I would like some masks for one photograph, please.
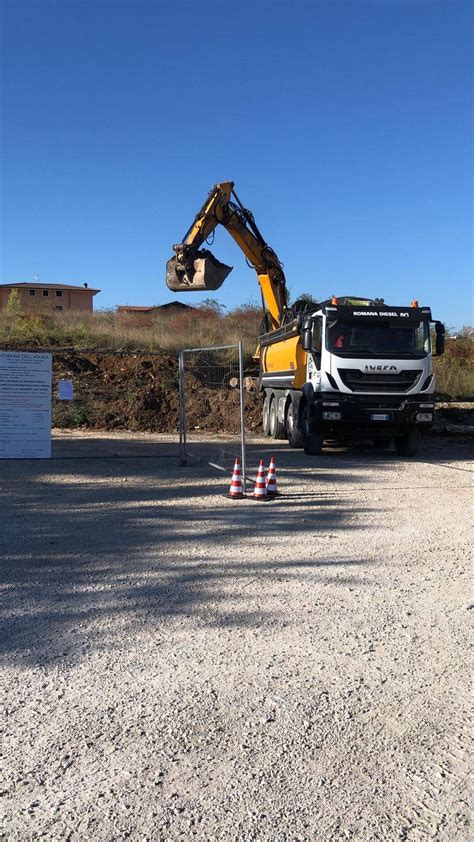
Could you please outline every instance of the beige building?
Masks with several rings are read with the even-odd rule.
[[[87,283],[82,286],[63,284],[25,283],[0,284],[0,311],[6,307],[11,291],[16,289],[19,293],[21,306],[25,309],[30,306],[48,306],[58,311],[76,310],[93,312],[93,297],[101,290],[90,288]]]

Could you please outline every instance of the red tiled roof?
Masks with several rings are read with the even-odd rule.
[[[117,312],[141,312],[143,313],[150,312],[155,309],[153,306],[139,306],[125,305],[121,305],[117,307]]]
[[[177,311],[192,311],[197,309],[178,301],[176,302],[170,302],[163,305],[147,306],[123,305],[119,305],[117,308],[117,312],[126,313],[146,313],[153,312],[165,314],[169,312],[171,313]]]

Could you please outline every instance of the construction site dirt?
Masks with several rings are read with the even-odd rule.
[[[176,435],[65,431],[54,435],[52,460],[2,462],[0,483],[2,572],[4,581],[2,698],[5,704],[2,789],[5,839],[134,840],[368,840],[470,839],[466,747],[468,735],[467,652],[473,605],[468,594],[471,537],[468,516],[474,470],[469,442],[441,437],[428,440],[419,458],[401,460],[390,450],[329,448],[311,459],[283,443],[252,437],[247,456],[250,476],[274,454],[280,495],[266,503],[226,499],[229,479],[206,464],[214,443],[204,435],[195,435],[196,465],[178,468]]]
[[[56,401],[53,405],[53,423],[55,427],[154,432],[176,432],[179,424],[178,355],[159,354],[81,353],[65,351],[53,353],[53,392],[59,379],[72,379],[76,396],[71,403]],[[235,432],[239,431],[240,409],[238,388],[229,388],[229,383],[214,381],[210,385],[204,380],[200,371],[189,371],[186,378],[187,400],[187,418],[189,427],[214,432],[222,431]],[[261,400],[257,387],[258,368],[253,364],[247,370],[245,396],[246,423],[249,430],[258,431],[261,424]],[[207,373],[212,375],[212,362]]]

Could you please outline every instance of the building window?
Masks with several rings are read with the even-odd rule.
[[[55,310],[58,311],[63,311],[63,306],[61,305],[55,305]]]
[[[49,294],[49,290],[45,289],[42,292],[43,297],[47,297]]]
[[[31,296],[35,296],[36,294],[36,290],[34,289],[30,289],[29,291],[29,295]]]
[[[63,295],[63,291],[61,290],[56,290],[56,297],[62,297]]]

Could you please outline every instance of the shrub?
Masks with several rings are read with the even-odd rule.
[[[474,399],[474,343],[471,339],[462,337],[455,339],[447,338],[445,354],[434,360],[434,368],[436,379],[436,389],[439,396],[453,399],[462,400]]]
[[[10,292],[7,303],[5,309],[7,314],[17,316],[21,313],[21,305],[20,296],[18,290],[14,288]]]

